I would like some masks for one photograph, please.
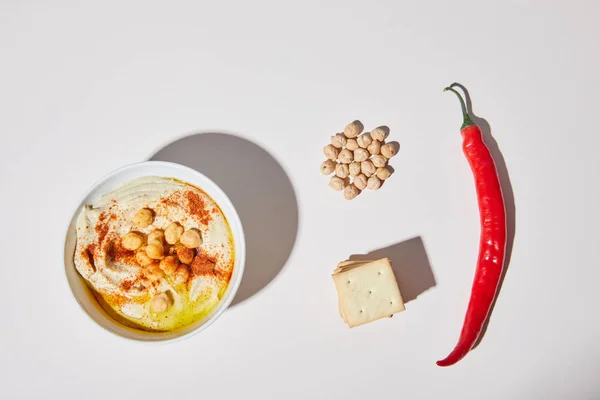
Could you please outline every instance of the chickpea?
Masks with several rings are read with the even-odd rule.
[[[345,136],[348,138],[354,138],[356,137],[362,132],[363,128],[362,123],[357,120],[350,123],[345,127],[344,132]]]
[[[368,177],[369,177],[376,173],[376,168],[372,162],[371,160],[366,160],[362,162],[361,163],[361,170],[364,175]]]
[[[338,164],[336,167],[335,172],[336,176],[337,176],[343,179],[347,178],[349,175],[349,165],[347,164]]]
[[[133,251],[138,249],[143,245],[144,241],[144,239],[141,234],[134,232],[129,232],[121,239],[121,243],[124,248],[128,250],[132,250]]]
[[[371,131],[371,136],[372,138],[381,142],[383,141],[387,138],[389,131],[386,127],[379,127]]]
[[[355,139],[348,139],[346,145],[346,149],[353,151],[360,147]]]
[[[148,236],[147,238],[148,242],[155,240],[162,242],[164,242],[165,236],[163,231],[159,229],[152,231]]]
[[[346,144],[347,139],[345,135],[341,133],[339,133],[331,137],[331,144],[335,147],[339,149],[343,148]]]
[[[180,262],[186,264],[190,264],[192,261],[194,257],[194,250],[186,247],[185,246],[180,244],[181,245],[177,245],[176,249],[176,253],[178,257]]]
[[[357,137],[357,143],[361,148],[366,149],[372,142],[373,141],[371,137],[370,133],[365,133]]]
[[[329,144],[323,148],[323,152],[327,158],[333,161],[334,161],[338,158],[339,150],[335,147],[333,145]]]
[[[392,173],[389,167],[381,167],[377,169],[376,175],[379,179],[383,181],[390,177]]]
[[[329,184],[330,187],[337,191],[340,191],[344,189],[345,185],[345,180],[335,175],[331,177]]]
[[[179,223],[175,222],[169,224],[165,230],[165,239],[167,243],[173,245],[177,243],[182,235],[184,231],[184,229]]]
[[[360,190],[364,190],[367,186],[368,179],[364,174],[360,174],[354,178],[353,184]]]
[[[147,254],[145,250],[139,250],[136,254],[136,259],[139,265],[143,267],[150,265],[153,261]]]
[[[376,176],[374,175],[370,177],[367,182],[367,188],[372,190],[376,190],[380,188],[381,184],[381,180]]]
[[[359,189],[353,184],[349,184],[344,190],[344,198],[348,200],[354,199],[359,193]]]
[[[349,166],[349,174],[352,176],[356,176],[360,174],[361,172],[361,163],[354,161],[356,162],[352,162]]]
[[[388,158],[388,159],[392,157],[396,154],[396,150],[395,146],[391,143],[389,143],[382,146],[381,147],[381,154]]]
[[[161,279],[165,276],[164,272],[160,269],[159,264],[158,262],[153,262],[153,263],[147,266],[144,270],[144,274],[150,281],[155,282]]]
[[[184,283],[188,280],[189,276],[189,269],[186,265],[182,264],[177,269],[174,273],[172,279],[173,277],[173,281],[177,284],[181,284]]]
[[[162,293],[153,297],[150,303],[150,308],[153,313],[162,313],[166,311],[170,307],[171,303],[171,301],[169,297],[166,293]]]
[[[371,160],[375,167],[385,167],[385,166],[387,163],[387,159],[382,155],[376,155],[372,157]]]
[[[151,225],[154,219],[153,214],[151,210],[147,208],[143,208],[137,212],[133,218],[133,223],[137,226],[141,228],[145,228]]]
[[[359,148],[354,151],[354,160],[358,162],[361,162],[367,160],[369,157],[370,156],[368,151],[367,150],[362,148]]]
[[[199,231],[195,229],[190,229],[183,233],[180,239],[181,244],[189,248],[196,248],[202,245],[203,241],[201,235]]]
[[[159,265],[160,269],[164,271],[166,275],[170,275],[173,274],[178,267],[179,265],[179,261],[177,256],[168,256],[166,257],[160,261]]]
[[[332,173],[335,170],[336,164],[335,162],[329,159],[322,163],[320,169],[322,174],[324,175],[328,175]]]
[[[340,162],[344,164],[348,164],[352,162],[354,157],[353,158],[353,154],[350,150],[346,149],[344,149],[339,153],[338,157]]]
[[[150,242],[149,243],[146,248],[146,252],[149,257],[156,260],[161,259],[164,257],[164,245],[159,241],[155,240]]]
[[[376,155],[380,153],[381,143],[377,140],[373,140],[371,144],[367,147],[367,149],[371,155]]]

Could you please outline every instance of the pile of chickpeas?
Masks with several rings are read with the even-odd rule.
[[[152,282],[158,281],[166,276],[170,277],[175,284],[182,284],[188,281],[190,271],[189,267],[195,256],[195,249],[199,248],[203,242],[200,232],[196,229],[185,230],[178,222],[172,222],[164,230],[156,229],[145,235],[136,231],[127,232],[121,239],[121,244],[126,250],[135,251],[136,260],[142,269],[143,274]],[[152,210],[145,208],[138,211],[133,218],[133,224],[140,228],[147,228],[153,223],[154,217]],[[161,294],[153,298],[150,305],[152,311],[158,313],[166,311],[171,304],[168,296]]]
[[[389,159],[396,154],[398,148],[392,143],[384,143],[390,131],[387,127],[378,127],[370,132],[362,133],[364,128],[360,121],[353,121],[346,126],[343,133],[339,133],[331,137],[331,143],[323,148],[323,152],[327,158],[321,165],[321,174],[326,175],[334,174],[330,179],[329,186],[335,190],[344,192],[344,197],[349,200],[353,199],[365,189],[376,190],[380,188],[383,181],[390,177],[393,170],[387,164]]]

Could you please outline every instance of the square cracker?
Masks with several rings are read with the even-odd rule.
[[[338,292],[340,315],[351,328],[385,317],[390,317],[395,313],[406,310],[390,263],[387,258],[370,262],[359,262],[343,265],[338,272],[332,275]]]
[[[373,260],[363,261],[355,261],[347,260],[349,261],[344,261],[339,263],[333,273],[337,273],[345,271],[350,269],[355,268],[368,263],[373,262]]]
[[[354,268],[367,263],[371,262],[373,261],[360,261],[349,260],[338,263],[337,267],[334,271],[334,275],[335,274]],[[347,324],[347,320],[343,309],[342,308],[342,303],[338,292],[338,307],[340,315]]]

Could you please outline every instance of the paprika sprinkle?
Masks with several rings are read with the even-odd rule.
[[[495,164],[488,148],[483,141],[481,129],[470,119],[462,96],[453,88],[454,84],[443,90],[452,92],[457,95],[461,104],[463,116],[463,123],[461,127],[461,134],[463,138],[463,151],[469,163],[474,177],[480,213],[481,231],[479,253],[471,295],[459,340],[452,352],[444,359],[436,362],[438,366],[450,366],[462,359],[472,348],[479,338],[495,297],[501,278],[505,255],[506,241],[506,216],[504,200]]]

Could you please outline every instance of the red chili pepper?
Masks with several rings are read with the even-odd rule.
[[[472,121],[468,115],[463,98],[451,85],[443,90],[454,92],[460,100],[463,116],[463,123],[461,127],[461,134],[463,138],[463,151],[470,165],[474,177],[480,213],[481,229],[479,253],[477,265],[469,303],[458,343],[452,352],[444,359],[436,362],[438,366],[450,366],[462,359],[472,348],[478,339],[490,310],[500,282],[505,257],[506,239],[506,216],[503,196],[495,164],[489,150],[483,141],[481,129]]]

